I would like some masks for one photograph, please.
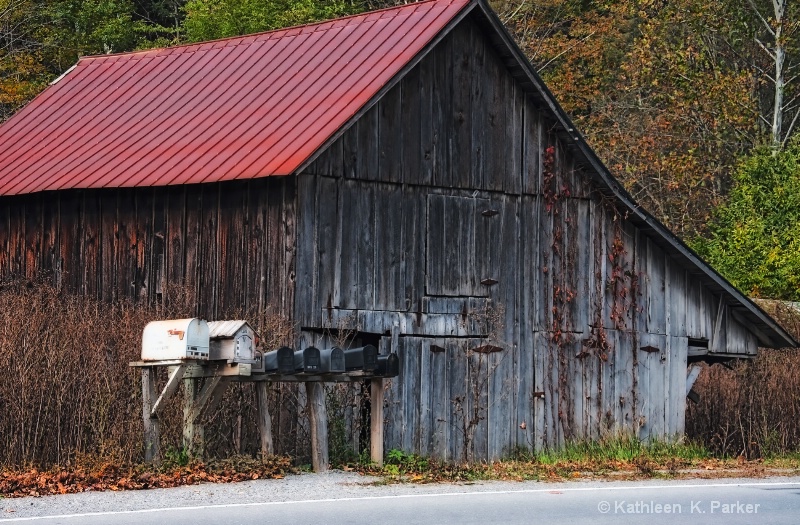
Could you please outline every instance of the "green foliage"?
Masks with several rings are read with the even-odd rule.
[[[186,17],[183,24],[185,39],[190,42],[195,42],[264,31],[338,17],[359,12],[364,8],[353,0],[189,0],[185,6]]]
[[[800,141],[792,140],[783,151],[774,152],[765,148],[758,150],[743,161],[735,174],[735,184],[726,204],[716,210],[708,235],[693,242],[693,247],[723,275],[744,292],[754,296],[800,301]]]
[[[429,459],[413,454],[409,454],[397,449],[392,449],[386,455],[386,459],[384,467],[384,471],[389,475],[397,476],[409,473],[423,472],[429,469]]]
[[[366,6],[358,0],[159,0],[0,0],[0,122],[9,117],[42,90],[51,81],[75,63],[80,56],[153,48],[262,31],[342,16],[362,11]]]
[[[594,441],[574,441],[557,450],[534,452],[523,447],[515,448],[504,460],[489,463],[455,464],[433,458],[425,458],[393,449],[387,453],[385,464],[382,468],[367,462],[358,465],[359,470],[365,473],[383,476],[386,482],[408,482],[423,483],[447,481],[505,480],[544,480],[575,479],[614,472],[627,476],[666,477],[678,475],[679,471],[691,468],[730,468],[731,461],[714,458],[707,448],[698,443],[687,442],[669,443],[660,441],[645,443],[632,436],[612,436]]]
[[[130,0],[0,0],[0,122],[8,117],[44,88],[48,82],[74,64],[80,56],[113,52],[120,52],[172,43],[176,36],[175,30],[166,28],[137,11],[147,2],[140,1],[135,4]]]
[[[54,52],[51,58],[56,60],[55,66],[62,69],[73,64],[79,55],[99,54],[132,50],[137,44],[141,33],[146,31],[145,22],[133,20],[134,6],[129,0],[61,0],[48,3],[44,10],[49,22],[43,29],[43,43]]]
[[[173,470],[180,467],[186,467],[190,462],[191,458],[187,448],[185,447],[179,448],[169,447],[164,454],[161,467],[166,471]]]

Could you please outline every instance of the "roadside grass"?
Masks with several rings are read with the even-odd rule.
[[[633,438],[622,437],[598,441],[571,443],[559,450],[547,450],[536,453],[523,449],[514,451],[500,461],[469,465],[446,462],[393,450],[387,454],[384,466],[380,467],[362,458],[361,462],[342,466],[346,470],[354,470],[383,478],[381,483],[402,483],[469,482],[489,480],[517,480],[558,481],[582,479],[622,479],[748,477],[757,477],[767,475],[791,475],[800,473],[800,452],[756,460],[746,460],[742,457],[716,457],[700,444],[690,442],[674,443],[657,442],[645,443]]]

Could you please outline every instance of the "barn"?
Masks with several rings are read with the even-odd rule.
[[[430,0],[322,23],[211,42],[114,55],[85,57],[0,128],[0,279],[45,277],[64,289],[110,301],[126,298],[156,303],[170,285],[191,287],[197,299],[197,314],[211,320],[231,305],[270,309],[291,320],[297,330],[297,346],[328,344],[332,336],[349,330],[358,342],[398,351],[401,375],[387,383],[384,414],[385,446],[449,460],[498,458],[516,449],[540,449],[619,433],[670,440],[683,434],[687,394],[700,364],[752,358],[760,347],[789,347],[797,344],[774,320],[725,280],[632,199],[592,151],[484,0]]]

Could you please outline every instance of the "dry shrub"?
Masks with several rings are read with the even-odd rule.
[[[706,367],[693,387],[701,396],[699,404],[687,403],[687,435],[706,444],[712,452],[723,455],[742,456],[750,459],[797,452],[800,448],[800,353],[795,349],[760,349],[757,357],[751,361],[742,361],[729,368],[718,365]],[[759,305],[775,318],[798,340],[800,334],[800,312],[783,302],[759,300]]]
[[[239,454],[255,456],[260,452],[260,436],[257,424],[257,398],[254,383],[230,383],[216,411],[208,416],[204,423],[206,444],[205,449],[207,457],[223,458]],[[271,416],[275,453],[290,456],[301,462],[310,458],[310,434],[305,421],[305,398],[298,384],[284,383],[270,383],[269,412]],[[261,345],[264,350],[274,350],[281,346],[293,347],[295,336],[294,326],[287,319],[268,310],[259,310],[255,308],[227,308],[220,313],[219,319],[246,319],[261,337]]]
[[[4,408],[0,424],[0,461],[4,466],[65,464],[75,459],[76,454],[97,453],[118,456],[122,460],[129,460],[140,447],[141,425],[141,406],[136,373],[127,366],[129,361],[138,359],[140,333],[146,321],[143,312],[127,304],[101,305],[80,297],[61,294],[50,287],[15,283],[4,286],[0,294],[0,370],[0,405]]]
[[[192,294],[179,286],[168,290],[161,305],[144,305],[123,301],[108,305],[87,297],[63,293],[48,285],[14,281],[0,286],[0,398],[0,463],[4,468],[41,467],[74,464],[96,455],[121,464],[140,462],[142,458],[142,433],[140,372],[127,364],[139,359],[142,329],[151,320],[190,317],[197,313]],[[215,413],[210,415],[205,432],[208,457],[226,457],[236,453],[255,454],[259,451],[255,394],[252,384],[233,384]],[[274,387],[271,405],[277,452],[298,454],[298,410],[297,387]],[[229,318],[247,318],[269,343],[290,343],[293,336],[291,326],[284,320],[267,312],[229,312]],[[182,391],[169,402],[161,418],[162,450],[181,450]],[[160,382],[165,383],[167,370],[161,370]]]

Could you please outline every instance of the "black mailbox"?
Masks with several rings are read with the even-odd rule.
[[[399,359],[396,353],[392,353],[388,355],[381,355],[377,357],[377,368],[375,371],[375,376],[388,377],[395,377],[399,375]]]
[[[337,347],[320,350],[320,359],[321,371],[324,373],[338,373],[345,372],[346,369],[345,364],[345,359],[343,350]]]
[[[344,350],[346,371],[362,370],[369,372],[374,371],[378,365],[377,360],[378,356],[376,347],[372,345],[368,345],[358,348]]]
[[[301,351],[294,352],[294,367],[295,371],[307,373],[321,373],[320,350],[314,347],[309,347]]]
[[[264,371],[268,373],[291,374],[295,371],[294,355],[294,351],[287,347],[282,347],[277,350],[268,352],[263,355]]]

